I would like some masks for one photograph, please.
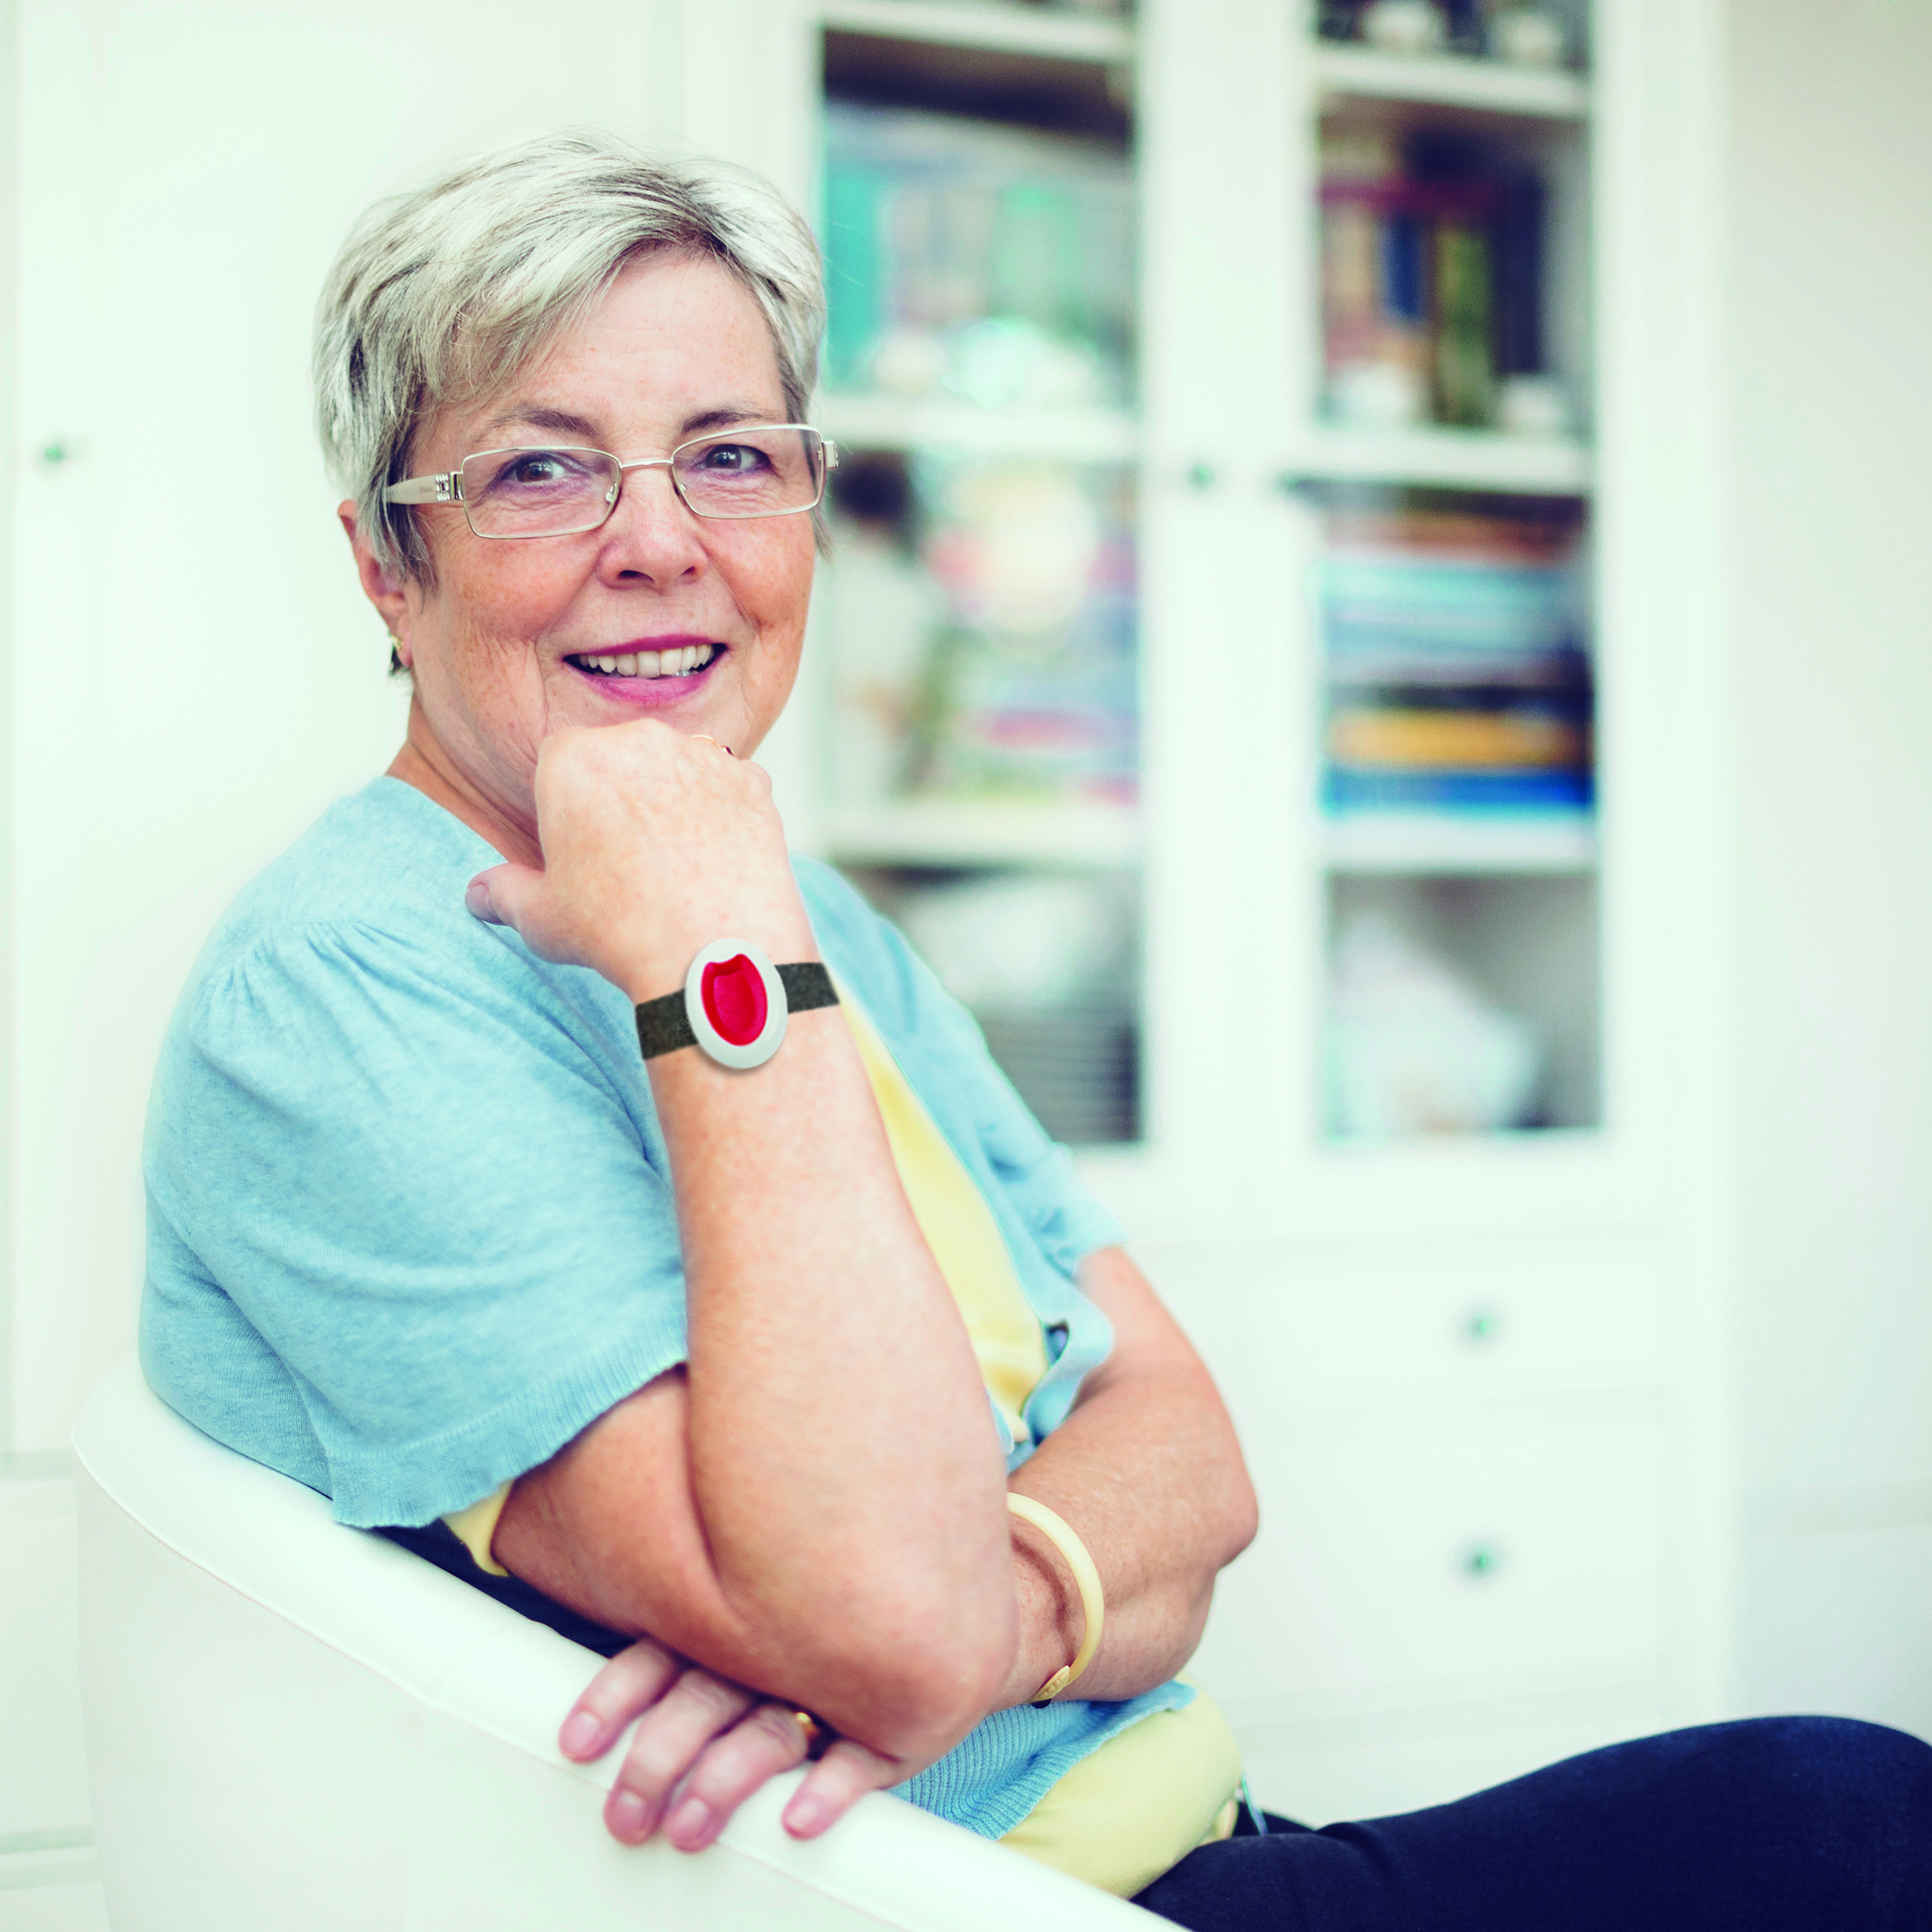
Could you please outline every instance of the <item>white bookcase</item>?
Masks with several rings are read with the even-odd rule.
[[[821,419],[853,449],[935,446],[1137,465],[1142,779],[1138,811],[1043,810],[921,799],[855,814],[830,801],[824,649],[770,753],[797,841],[863,866],[1132,866],[1142,883],[1141,1138],[1080,1156],[1228,1390],[1261,1488],[1262,1538],[1225,1580],[1197,1669],[1230,1711],[1264,1800],[1304,1818],[1360,1814],[1447,1797],[1568,1751],[1718,1712],[1726,1676],[1722,1225],[1715,1203],[1719,1001],[1687,963],[1719,957],[1719,783],[1697,729],[1718,688],[1708,316],[1715,231],[1715,25],[1704,4],[1602,0],[1577,22],[1587,67],[1542,72],[1328,44],[1283,0],[1144,0],[1137,18],[957,0],[799,0],[770,46],[760,124],[742,153],[815,207],[823,34],[873,34],[970,58],[1090,62],[1129,76],[1142,247],[1137,410],[1021,413],[827,395]],[[1311,583],[1324,481],[1570,498],[1586,504],[1592,547],[1597,809],[1571,823],[1326,821],[1318,809],[1323,661]],[[1542,158],[1550,181],[1549,349],[1575,411],[1571,435],[1341,428],[1322,414],[1316,201],[1320,120],[1335,111],[1455,125]],[[1585,1125],[1357,1144],[1325,1135],[1317,1105],[1327,928],[1338,897],[1433,890],[1440,880],[1496,918],[1502,970],[1587,1035]],[[736,3],[683,12],[684,132],[703,144],[742,118],[703,47],[733,32]],[[1509,907],[1542,911],[1512,940]]]
[[[821,419],[853,449],[950,448],[1138,466],[1142,791],[1136,813],[914,800],[856,814],[832,805],[824,774],[828,692],[809,682],[771,756],[799,841],[859,866],[1133,866],[1143,883],[1140,1140],[1081,1155],[1229,1392],[1264,1496],[1262,1539],[1225,1580],[1197,1669],[1230,1711],[1265,1801],[1313,1819],[1426,1803],[1592,1743],[1715,1713],[1724,1682],[1721,1234],[1714,1203],[1716,1003],[1680,962],[1715,955],[1717,776],[1701,764],[1695,722],[1715,685],[1706,312],[1713,217],[1712,23],[1704,5],[1605,0],[1576,23],[1587,66],[1546,72],[1326,43],[1282,0],[1144,0],[1137,19],[957,0],[825,0],[776,37],[771,114],[757,162],[818,206],[814,125],[824,32],[932,43],[939,70],[965,56],[1091,62],[1129,74],[1142,245],[1137,411],[1013,412],[827,395]],[[1317,808],[1322,647],[1310,585],[1320,541],[1320,486],[1336,482],[1567,498],[1586,506],[1592,545],[1598,806],[1571,821],[1325,820]],[[1539,160],[1549,183],[1549,358],[1572,400],[1574,434],[1340,427],[1322,414],[1316,200],[1320,121],[1335,112],[1472,130]],[[1327,927],[1340,902],[1445,890],[1490,921],[1491,966],[1573,1034],[1575,1126],[1353,1144],[1324,1133],[1317,1102]],[[707,86],[689,62],[686,129],[702,135]]]
[[[1233,1714],[1263,1796],[1295,1814],[1324,1818],[1430,1801],[1611,1737],[1709,1714],[1722,1683],[1721,1392],[1709,1147],[1712,1010],[1675,971],[1711,916],[1712,778],[1677,728],[1716,673],[1701,545],[1711,532],[1695,315],[1709,185],[1699,10],[1610,3],[1595,10],[1588,78],[1390,58],[1318,42],[1292,9],[1148,7],[1141,19],[1141,152],[1148,220],[1147,411],[1150,936],[1158,1148],[1212,1146],[1223,1186],[1149,1257],[1231,1391],[1264,1497],[1263,1538],[1225,1581],[1198,1667]],[[1283,476],[1585,495],[1595,534],[1599,809],[1588,827],[1325,823],[1316,810],[1321,648],[1306,583],[1320,538],[1310,497],[1278,489]],[[1345,431],[1320,417],[1313,172],[1319,117],[1345,100],[1423,120],[1437,111],[1553,154],[1557,168],[1550,330],[1588,438],[1532,439],[1443,429]],[[1598,1092],[1588,1128],[1352,1147],[1325,1142],[1315,1104],[1325,928],[1337,898],[1431,878],[1588,908],[1587,954],[1559,932],[1539,968],[1559,1004],[1578,976],[1594,982]],[[1225,961],[1267,963],[1270,1017],[1246,1035],[1186,990],[1225,984]],[[1202,645],[1222,636],[1231,662],[1203,681]]]

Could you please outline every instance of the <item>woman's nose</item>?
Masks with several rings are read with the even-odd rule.
[[[599,557],[599,573],[614,577],[642,576],[658,585],[667,585],[704,564],[707,556],[700,524],[674,489],[668,467],[652,464],[627,467],[623,473],[619,499],[604,529],[604,541]]]

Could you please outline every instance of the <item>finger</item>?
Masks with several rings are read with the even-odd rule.
[[[672,1684],[683,1667],[682,1659],[654,1641],[647,1638],[632,1645],[609,1660],[591,1680],[564,1722],[559,1734],[559,1748],[564,1755],[580,1762],[595,1759],[609,1749],[626,1725],[657,1701]]]
[[[841,1738],[834,1743],[812,1770],[788,1803],[782,1817],[785,1829],[795,1838],[809,1839],[820,1835],[869,1792],[900,1782],[903,1774],[899,1764],[854,1740]]]
[[[522,929],[522,916],[529,907],[531,894],[540,885],[545,874],[536,869],[506,862],[486,869],[471,879],[465,891],[466,905],[473,915],[483,922]]]
[[[680,1850],[696,1851],[713,1841],[728,1824],[738,1807],[771,1778],[794,1768],[806,1756],[806,1734],[787,1706],[768,1701],[759,1704],[739,1722],[704,1747],[665,1821],[664,1836]]]
[[[605,1807],[605,1821],[612,1835],[627,1842],[640,1842],[658,1828],[671,1793],[712,1739],[735,1724],[754,1701],[752,1693],[702,1670],[687,1669],[672,1687],[644,1713]]]

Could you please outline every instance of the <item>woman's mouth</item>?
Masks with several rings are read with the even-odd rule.
[[[643,650],[610,654],[573,654],[565,661],[582,672],[598,677],[643,680],[654,680],[683,678],[708,667],[723,648],[709,643],[696,643],[658,650]]]

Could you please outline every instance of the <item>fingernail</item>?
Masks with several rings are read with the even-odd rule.
[[[628,1789],[621,1789],[612,1794],[608,1812],[608,1822],[615,1833],[628,1840],[640,1839],[647,1832],[651,1809],[642,1798]]]
[[[815,1793],[802,1793],[795,1796],[783,1813],[783,1822],[788,1832],[797,1837],[810,1837],[823,1829],[829,1821],[830,1807],[822,1798]]]
[[[486,880],[480,875],[471,881],[467,887],[465,897],[467,908],[474,916],[489,922],[496,922],[490,890]]]
[[[591,1754],[603,1729],[601,1721],[591,1712],[580,1709],[573,1712],[562,1727],[559,1736],[559,1747],[563,1754],[574,1757]]]
[[[705,1835],[712,1818],[711,1810],[702,1800],[688,1796],[673,1812],[665,1827],[665,1836],[682,1849],[698,1849],[706,1840]]]

